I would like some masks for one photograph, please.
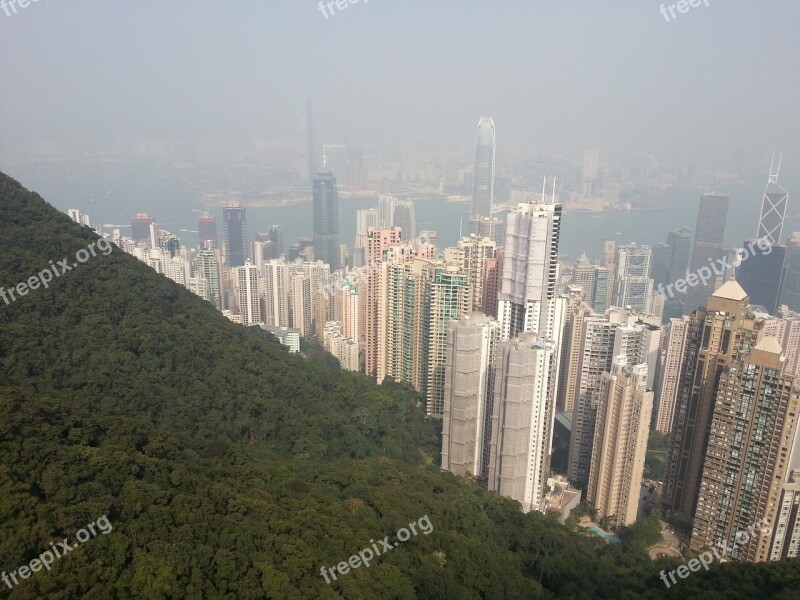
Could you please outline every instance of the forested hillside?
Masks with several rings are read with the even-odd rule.
[[[116,248],[107,256],[100,254],[10,303],[0,300],[0,570],[11,572],[104,514],[114,530],[95,537],[11,589],[0,581],[0,597],[73,599],[84,598],[367,599],[702,598],[794,598],[800,586],[800,563],[760,565],[713,565],[709,573],[695,573],[667,591],[658,573],[678,563],[653,564],[635,542],[618,547],[576,533],[539,514],[522,515],[517,503],[489,494],[438,469],[439,429],[416,405],[416,394],[397,384],[377,386],[364,376],[328,369],[292,355],[263,332],[232,324],[210,305]],[[8,289],[97,240],[92,230],[81,227],[6,176],[0,175],[0,285]],[[336,564],[427,514],[434,530],[428,535],[417,535],[374,562],[326,584],[319,568]]]

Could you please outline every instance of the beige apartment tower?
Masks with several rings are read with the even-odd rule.
[[[447,337],[447,350],[445,366],[442,447],[442,468],[458,475],[485,478],[488,465],[493,399],[493,370],[494,356],[499,336],[499,326],[498,322],[480,313],[470,313],[450,322]]]
[[[601,379],[600,394],[587,495],[587,500],[598,512],[598,518],[616,517],[616,526],[630,526],[636,521],[641,483],[647,448],[647,444],[653,403],[653,392],[647,388],[648,369],[646,363],[628,367],[627,356],[615,357],[610,373],[604,373]]]

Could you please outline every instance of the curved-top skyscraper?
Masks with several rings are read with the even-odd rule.
[[[493,198],[495,171],[495,126],[490,116],[482,116],[478,125],[476,134],[472,181],[472,195],[471,216],[477,216],[491,218]]]

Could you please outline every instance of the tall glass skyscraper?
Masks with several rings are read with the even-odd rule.
[[[223,209],[224,230],[225,258],[227,266],[236,267],[244,265],[249,253],[248,249],[246,219],[246,214],[245,209],[238,202],[232,201],[227,204]]]
[[[338,211],[338,191],[336,179],[331,171],[323,171],[318,174],[313,183],[313,226],[314,256],[316,260],[321,260],[330,265],[332,271],[339,269]]]
[[[722,246],[729,202],[729,197],[722,194],[708,193],[702,195],[700,202],[690,265],[689,269],[690,273],[696,273],[702,268],[707,268],[720,258],[722,254]],[[705,286],[701,282],[687,289],[686,310],[691,312],[702,306],[705,306],[710,294],[714,291],[716,281],[712,280]]]
[[[491,117],[483,116],[478,124],[475,141],[475,149],[472,180],[472,202],[470,215],[490,218],[492,213],[495,174],[495,126]]]

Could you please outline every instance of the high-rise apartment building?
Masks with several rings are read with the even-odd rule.
[[[259,274],[257,266],[250,264],[249,259],[244,265],[236,268],[238,287],[239,306],[242,324],[246,326],[255,325],[263,322],[261,311],[261,300],[259,282]]]
[[[290,272],[289,265],[283,260],[273,259],[264,264],[264,283],[266,314],[265,322],[269,325],[279,327],[290,327],[289,308]]]
[[[559,383],[557,392],[556,407],[557,412],[573,412],[575,400],[578,395],[577,390],[580,379],[580,358],[583,347],[583,340],[584,324],[587,318],[594,314],[592,308],[583,300],[583,289],[577,288],[570,293],[566,306],[564,324],[560,345],[561,358],[560,362]]]
[[[367,241],[370,228],[379,228],[379,214],[377,210],[373,209],[356,210],[356,237],[355,244],[356,248],[366,249],[368,245]]]
[[[394,226],[394,217],[397,200],[393,195],[379,195],[378,214],[378,227],[383,228],[390,228]]]
[[[716,193],[708,193],[701,196],[694,236],[692,252],[689,268],[690,273],[698,273],[701,268],[708,268],[711,263],[721,258],[723,241],[729,201],[728,196]],[[686,310],[692,311],[706,304],[709,294],[715,289],[716,281],[710,281],[705,285],[701,282],[688,288],[686,296]]]
[[[313,183],[313,234],[314,256],[315,260],[321,260],[331,266],[331,270],[336,270],[340,268],[339,259],[338,197],[337,178],[329,171],[323,171],[318,174]]]
[[[423,327],[425,342],[422,347],[423,367],[426,378],[421,391],[426,398],[426,411],[429,416],[441,417],[444,409],[444,375],[447,346],[447,334],[449,323],[464,314],[470,312],[473,298],[468,275],[456,267],[438,266],[433,270],[432,277],[426,282],[424,304]]]
[[[496,250],[496,243],[489,238],[479,238],[475,236],[467,236],[459,239],[456,247],[445,249],[444,259],[446,263],[455,265],[467,274],[472,290],[472,310],[485,312],[483,304],[487,260],[494,258]]]
[[[476,132],[472,180],[472,195],[471,216],[477,216],[491,218],[493,205],[495,170],[495,126],[491,117],[485,116],[480,119]]]
[[[502,282],[502,278],[504,251],[501,249],[497,249],[494,254],[494,258],[487,258],[484,265],[483,286],[481,305],[481,310],[487,315],[497,319],[497,313],[498,297]]]
[[[498,300],[498,318],[503,328],[502,337],[507,340],[521,332],[535,332],[542,338],[557,339],[562,324],[558,320],[556,301],[558,243],[559,237],[562,205],[554,203],[520,203],[515,210],[508,213],[503,263],[502,282]]]
[[[196,261],[196,277],[203,282],[198,288],[202,290],[201,297],[208,301],[218,310],[222,310],[222,298],[221,289],[220,268],[216,252],[211,249],[204,249],[199,251]]]
[[[535,334],[525,333],[514,339],[497,344],[492,425],[488,474],[488,489],[519,501],[526,512],[541,509],[549,470],[554,416],[554,405],[549,390],[553,387],[549,381],[556,376],[556,349],[554,343],[538,339]]]
[[[648,376],[647,387],[652,390],[657,364],[661,332],[660,319],[649,315],[641,315],[619,308],[612,308],[604,315],[591,315],[584,318],[580,352],[577,357],[578,383],[573,386],[574,396],[564,398],[565,404],[571,401],[573,406],[573,426],[568,459],[569,477],[575,483],[584,485],[588,482],[596,422],[597,408],[600,401],[599,388],[603,373],[611,372],[613,357],[625,355],[630,364],[646,364]],[[571,363],[561,367],[571,370],[575,368]],[[572,362],[576,353],[570,353]]]
[[[237,201],[231,201],[223,208],[224,236],[225,264],[231,267],[236,267],[243,266],[249,255],[247,232],[246,211]]]
[[[680,318],[672,318],[666,328],[664,343],[660,355],[660,376],[655,390],[654,421],[654,428],[661,433],[667,434],[671,432],[681,377],[681,370],[685,351],[690,318],[685,316]]]
[[[494,357],[499,335],[499,324],[494,320],[480,313],[471,313],[449,323],[444,378],[444,397],[442,443],[442,468],[458,475],[469,475],[479,479],[486,479],[489,461],[494,391]]]
[[[772,532],[766,528],[744,542],[735,535],[756,523],[766,522],[773,526],[777,523],[783,486],[787,478],[793,451],[800,440],[797,436],[797,427],[800,416],[800,393],[795,388],[794,377],[784,373],[785,362],[780,344],[773,337],[764,337],[754,346],[734,344],[731,359],[718,373],[718,386],[708,430],[708,438],[702,467],[696,511],[694,516],[690,548],[696,552],[724,542],[731,549],[730,556],[735,559],[759,562],[770,559]]]
[[[309,277],[301,270],[297,270],[290,275],[290,284],[289,307],[291,327],[299,330],[301,337],[310,337],[313,331],[312,326],[313,318],[311,288],[311,282]]]
[[[600,383],[598,407],[586,500],[597,510],[599,518],[616,517],[616,526],[632,525],[636,520],[653,403],[653,392],[647,386],[647,364],[642,364],[629,367],[626,355],[615,357],[610,372],[603,373]]]
[[[687,324],[688,329],[673,421],[670,447],[665,472],[665,485],[662,501],[678,522],[688,526],[692,521],[696,510],[704,459],[711,428],[715,405],[719,397],[719,376],[732,362],[736,354],[747,348],[754,348],[766,321],[749,310],[749,297],[736,281],[730,279],[708,298],[707,307],[700,308],[693,313]]]

